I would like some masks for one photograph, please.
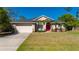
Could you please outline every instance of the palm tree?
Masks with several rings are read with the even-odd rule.
[[[64,7],[65,11],[66,10],[69,14],[72,9],[72,7]]]
[[[79,9],[78,7],[76,14],[76,18],[79,19]]]

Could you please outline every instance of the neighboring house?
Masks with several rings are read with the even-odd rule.
[[[62,22],[55,22],[54,19],[51,18],[43,15],[41,16],[40,16],[36,18],[32,19],[32,21],[26,22],[11,22],[11,24],[15,27],[18,32],[23,33],[27,32],[31,32],[36,31],[34,32],[45,31],[43,32],[48,31],[57,31],[55,32],[60,31],[65,31],[64,23]]]

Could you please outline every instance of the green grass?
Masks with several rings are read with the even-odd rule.
[[[48,32],[50,33],[42,32],[33,32],[21,45],[17,50],[18,51],[79,51],[79,32],[75,31],[71,32],[73,31],[69,32]]]

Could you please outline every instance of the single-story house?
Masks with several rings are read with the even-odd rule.
[[[45,32],[54,31],[58,32],[56,31],[65,31],[64,22],[55,22],[54,19],[51,18],[44,15],[43,15],[41,16],[40,16],[36,18],[32,19],[32,21],[26,22],[11,22],[11,24],[15,27],[13,28],[17,28],[15,29],[20,33],[31,32],[35,31],[36,32],[41,31]]]

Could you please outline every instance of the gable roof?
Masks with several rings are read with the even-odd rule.
[[[33,19],[33,21],[45,21],[50,20],[48,21],[53,21],[55,20],[51,18],[44,15],[42,15],[38,17]]]

